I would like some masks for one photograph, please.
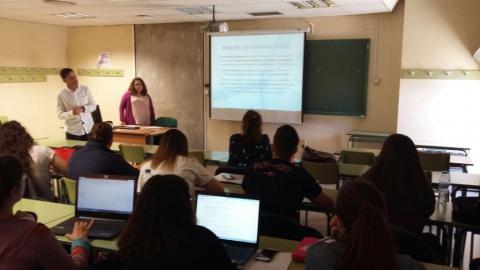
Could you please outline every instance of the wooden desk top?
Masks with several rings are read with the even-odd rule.
[[[125,129],[117,128],[113,130],[114,135],[115,134],[124,134],[144,136],[153,136],[162,134],[173,128],[165,127],[144,126],[142,126],[138,129]]]

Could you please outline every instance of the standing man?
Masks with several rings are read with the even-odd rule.
[[[63,81],[66,85],[66,88],[62,89],[58,95],[57,100],[57,117],[65,121],[66,131],[66,138],[72,140],[81,140],[88,141],[88,135],[91,131],[94,123],[92,118],[91,113],[96,110],[96,105],[88,87],[78,84],[78,79],[74,71],[70,68],[65,68],[60,71],[60,75]]]

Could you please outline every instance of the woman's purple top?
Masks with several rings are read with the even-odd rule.
[[[131,95],[130,91],[127,91],[123,96],[119,107],[120,117],[120,121],[123,122],[128,125],[134,125],[136,124],[135,119],[133,115],[131,100]],[[147,96],[149,100],[149,104],[150,116],[151,124],[152,126],[155,120],[155,115],[151,97],[147,94]]]

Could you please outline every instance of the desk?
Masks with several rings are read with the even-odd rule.
[[[466,172],[466,167],[468,166],[472,166],[474,165],[472,160],[471,157],[462,155],[450,155],[450,166],[453,167],[462,167]],[[376,156],[378,156],[379,155],[381,150],[380,149],[360,148],[349,148],[345,149],[342,149],[342,151],[366,152],[368,152],[372,153]],[[335,153],[335,155],[341,155],[341,153]]]
[[[150,144],[150,145],[154,144],[154,139],[156,136],[160,136],[172,128],[165,127],[152,127],[148,126],[144,127],[143,126],[138,129],[120,129],[118,128],[113,130],[113,141],[115,142],[131,144],[131,143],[136,144]]]
[[[38,218],[38,222],[42,223],[48,226],[48,227],[52,227],[57,224],[66,219],[74,215],[75,207],[71,205],[55,203],[43,201],[27,199],[23,199],[14,205],[14,212],[19,211],[28,211],[36,213]]]
[[[84,141],[74,140],[61,139],[49,138],[42,139],[36,140],[36,143],[53,148],[70,147],[70,148],[83,146],[88,142]],[[220,151],[216,151],[204,150],[205,162],[220,165],[227,165],[229,155],[228,152]],[[152,155],[156,152],[158,146],[156,145],[134,144],[128,143],[128,145],[142,146],[147,154]],[[119,145],[123,143],[113,142],[111,148],[112,151],[119,152]]]
[[[36,213],[40,222],[44,223],[48,227],[52,227],[73,216],[74,212],[74,207],[75,206],[48,202],[25,199],[20,200],[14,207],[15,210],[31,211]],[[260,238],[259,248],[273,248],[285,252],[292,252],[298,244],[298,242],[294,241],[270,237],[262,236]],[[93,240],[91,243],[94,248],[103,249],[114,251],[119,250],[116,244],[116,240]],[[453,270],[453,268],[438,265],[424,264],[427,270]],[[304,264],[292,261],[289,266],[288,270],[304,269]],[[57,239],[62,242],[69,242],[69,240],[62,236],[57,236]]]
[[[480,190],[480,175],[478,174],[465,173],[451,172],[450,175],[450,184],[452,187],[452,196],[454,196],[459,189],[473,189]],[[432,184],[434,185],[438,185],[441,172],[432,172]]]
[[[354,130],[347,133],[347,136],[349,136],[348,141],[348,147],[351,148],[353,147],[355,142],[362,142],[379,143],[383,144],[387,137],[391,135],[391,133],[380,132],[358,131]]]

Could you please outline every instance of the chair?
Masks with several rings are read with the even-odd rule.
[[[67,177],[63,177],[60,181],[60,186],[61,196],[63,199],[63,201],[69,204],[75,204],[76,202],[76,181],[68,178]]]
[[[440,264],[442,260],[441,248],[440,244],[435,236],[430,234],[419,234],[408,230],[399,226],[394,225],[390,225],[391,231],[397,246],[398,252],[400,254],[405,254],[409,255],[416,260],[429,263]]]
[[[119,146],[120,152],[123,158],[127,161],[133,163],[139,164],[145,161],[145,151],[143,147],[141,146],[137,146],[121,144]]]
[[[306,161],[302,161],[302,165],[306,170],[309,173],[314,177],[319,184],[330,185],[336,185],[337,190],[339,187],[339,167],[337,163],[319,163]]]
[[[175,118],[169,117],[157,117],[154,123],[155,126],[162,127],[168,127],[177,128],[178,126],[177,120]]]
[[[342,151],[341,154],[340,159],[339,161],[343,163],[366,165],[370,166],[374,163],[375,159],[375,157],[374,153],[368,152],[348,151]]]
[[[299,221],[291,217],[276,214],[268,213],[260,213],[260,222],[259,231],[260,235],[280,238],[299,241],[304,237],[302,231]]]
[[[450,163],[450,155],[447,153],[435,153],[423,152],[419,152],[419,158],[423,168],[426,171],[449,171]]]
[[[196,158],[200,164],[203,164],[201,165],[205,166],[205,156],[203,151],[199,150],[200,151],[189,151],[189,156],[192,157]]]
[[[8,122],[8,118],[5,116],[0,116],[0,124]]]

